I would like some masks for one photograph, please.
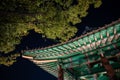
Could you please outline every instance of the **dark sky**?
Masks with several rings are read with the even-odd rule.
[[[44,71],[37,66],[33,63],[28,60],[22,58],[18,58],[16,63],[15,63],[11,66],[10,67],[0,66],[0,80],[57,80],[56,78]],[[85,19],[84,17],[82,23],[78,24],[77,26],[79,30],[77,34],[76,35],[76,36],[80,36],[81,34],[84,30],[85,26],[88,26],[93,28],[96,27],[100,27],[110,23],[113,21],[118,20],[116,19],[120,18],[120,9],[119,9],[120,7],[119,0],[103,0],[103,3],[101,7],[96,9],[93,9],[93,8],[91,5],[88,16]],[[21,45],[18,46],[16,50],[20,51],[22,49],[26,49],[25,45],[26,47],[27,45],[29,49],[36,48],[40,46],[38,45],[43,45],[43,47],[47,46],[48,45],[53,45],[51,44],[56,43],[58,42],[53,42],[50,40],[46,39],[46,40],[41,39],[41,35],[37,35],[39,34],[33,32],[32,30],[31,32],[28,36],[23,38]],[[43,43],[40,43],[41,42]]]
[[[88,16],[82,19],[82,23],[81,23],[77,25],[79,29],[78,33],[77,34],[78,37],[82,32],[83,31],[85,26],[88,26],[93,28],[96,27],[101,27],[105,25],[106,24],[108,24],[112,22],[113,21],[118,20],[119,17],[120,19],[120,3],[119,5],[120,1],[118,0],[101,0],[103,1],[103,5],[102,3],[101,7],[95,9],[95,7],[94,9],[92,5],[88,11],[90,13],[87,15]]]

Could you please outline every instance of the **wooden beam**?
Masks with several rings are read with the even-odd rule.
[[[58,65],[58,80],[64,80],[64,76],[62,66],[60,65]]]
[[[99,60],[88,62],[87,62],[80,64],[73,65],[72,67],[76,67],[89,64],[90,67],[92,67],[96,64],[101,63],[101,62],[100,58]],[[114,61],[118,61],[118,57],[120,57],[120,53],[118,53],[118,54],[114,56],[106,57],[108,60]],[[72,62],[66,62],[62,64],[68,64]]]
[[[117,78],[115,72],[113,68],[110,64],[109,61],[105,56],[101,55],[101,62],[103,66],[107,72],[107,74],[110,79],[111,80],[117,80]]]
[[[120,55],[115,55],[117,56],[112,56],[106,58],[109,60],[117,60],[118,57],[120,57]],[[101,60],[95,60],[97,61],[90,62],[91,67],[92,66],[96,64],[101,62]]]

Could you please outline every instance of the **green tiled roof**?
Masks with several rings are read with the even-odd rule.
[[[25,50],[24,55],[29,56],[34,56],[34,58],[37,57],[38,55],[41,56],[39,59],[44,59],[42,58],[46,59],[45,56],[46,58],[47,56],[47,60],[50,56],[51,59],[51,57],[56,58],[60,58],[70,56],[78,54],[78,53],[77,52],[80,54],[93,50],[99,47],[103,47],[103,45],[106,46],[113,43],[113,42],[117,42],[120,40],[115,38],[114,37],[118,35],[119,37],[120,29],[120,23],[117,23],[113,25],[106,28],[102,30],[97,31],[99,32],[95,32],[92,34],[88,35],[81,38],[79,38],[75,40],[64,44],[51,47],[39,50],[40,49],[36,50],[26,51]],[[107,38],[107,40],[104,44],[102,43],[104,38]],[[77,53],[76,54],[72,54],[74,53],[76,52]],[[42,57],[44,54],[45,57]],[[48,54],[52,54],[50,55],[48,56]],[[110,37],[113,36],[113,38]],[[112,40],[112,41],[110,40],[111,38]],[[100,43],[97,42],[100,41]],[[90,45],[92,46],[89,46]],[[37,56],[36,55],[37,53]],[[62,54],[62,57],[61,56]]]
[[[64,43],[65,44],[60,44],[46,48],[41,49],[29,50],[23,52],[23,55],[28,56],[30,56],[34,58],[32,59],[39,60],[48,60],[61,59],[62,61],[62,66],[65,71],[65,78],[71,77],[71,79],[72,80],[73,80],[72,78],[75,78],[75,74],[77,76],[83,76],[92,74],[96,73],[103,72],[105,71],[103,67],[99,66],[100,64],[100,53],[102,53],[108,58],[113,57],[111,56],[116,56],[120,51],[119,46],[120,48],[120,20],[119,20],[115,22],[99,29],[91,32],[87,34],[81,36],[75,39]],[[51,63],[47,63],[39,65],[42,68],[46,70],[50,73],[56,76],[57,78],[56,72],[57,74],[57,64],[59,63],[53,62]],[[116,63],[114,62],[110,65],[112,65],[114,69],[120,68],[120,66],[116,64],[120,64],[118,63]],[[95,62],[98,61],[98,64],[95,65],[91,68],[89,68],[88,63],[93,63]]]

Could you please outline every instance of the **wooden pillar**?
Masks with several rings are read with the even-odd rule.
[[[107,74],[110,79],[111,80],[117,80],[117,78],[115,74],[115,72],[111,65],[110,64],[108,59],[102,54],[101,55],[101,62],[107,72]]]
[[[58,80],[64,80],[64,76],[62,66],[60,65],[58,65]]]

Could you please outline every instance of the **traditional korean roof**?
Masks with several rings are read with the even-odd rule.
[[[40,63],[38,63],[36,64],[47,71],[57,77],[56,72],[57,74],[57,68],[58,60],[60,59],[63,66],[62,66],[65,71],[65,78],[67,78],[66,80],[69,78],[70,78],[69,80],[73,80],[73,76],[84,76],[96,73],[104,72],[106,70],[101,66],[100,61],[100,56],[98,56],[102,53],[110,60],[118,58],[119,60],[120,58],[120,37],[120,19],[116,21],[115,21],[110,24],[104,26],[98,29],[81,36],[77,38],[71,40],[64,43],[59,44],[52,46],[40,49],[31,50],[27,50],[23,52],[24,57],[30,57],[31,60],[34,61],[32,60],[41,61],[45,61]],[[114,67],[112,68],[116,69],[120,68],[120,65],[118,65],[118,62],[110,61],[110,64]],[[89,65],[89,64],[93,65],[91,69]],[[45,63],[46,59],[48,62]],[[52,60],[54,61],[51,61]]]

